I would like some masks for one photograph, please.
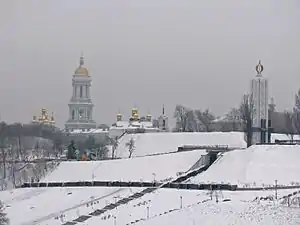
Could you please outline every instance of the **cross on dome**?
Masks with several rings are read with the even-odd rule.
[[[84,67],[83,68],[84,62],[84,57],[82,52],[80,58],[79,63],[79,67],[75,70],[74,75],[76,75],[89,76],[88,69]]]

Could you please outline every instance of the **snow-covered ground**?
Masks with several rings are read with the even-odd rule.
[[[220,191],[212,192],[208,191],[165,189],[159,189],[154,192],[107,211],[99,216],[94,216],[83,222],[75,223],[79,225],[109,225],[113,224],[124,225],[166,225],[199,224],[210,225],[214,224],[235,225],[249,224],[300,225],[300,207],[295,203],[288,207],[286,201],[282,199],[273,201],[255,200],[260,197],[275,196],[275,191]],[[144,188],[93,187],[63,188],[26,188],[0,192],[0,200],[4,202],[5,210],[13,225],[29,225],[33,224],[48,225],[60,225],[84,215],[88,214],[140,191]],[[232,183],[241,186],[247,185],[251,186],[274,185],[275,180],[278,180],[278,184],[289,185],[300,182],[300,146],[253,146],[248,149],[241,149],[223,154],[207,171],[192,178],[189,182],[203,183],[207,182]],[[59,167],[45,178],[44,181],[116,180],[127,181],[145,181],[162,180],[177,177],[178,173],[187,171],[207,152],[200,150],[127,159],[84,162],[62,162]],[[179,146],[186,145],[226,145],[230,147],[245,148],[244,133],[233,132],[229,133],[162,133],[126,135],[121,141],[117,153],[126,159],[129,153],[125,145],[132,136],[135,140],[135,149],[134,156],[139,156],[176,151]],[[298,190],[278,190],[278,198],[285,196]],[[296,201],[300,194],[292,196],[291,200]]]
[[[138,156],[142,156],[154,154],[159,154],[163,153],[174,152],[178,150],[178,147],[185,145],[226,145],[233,148],[246,148],[246,143],[244,139],[244,133],[240,132],[218,132],[186,133],[167,133],[162,132],[158,133],[152,133],[132,134],[128,134],[121,138],[119,145],[116,151],[117,157],[128,158],[129,154],[128,147],[126,147],[126,142],[127,144],[132,137],[135,142],[135,150],[133,153],[133,157]]]
[[[240,192],[231,192],[227,191],[219,192],[200,191],[165,189],[159,189],[159,190],[132,201],[115,209],[110,210],[99,216],[94,216],[84,222],[76,224],[85,225],[112,225],[116,219],[116,224],[131,224],[137,220],[136,224],[150,225],[165,224],[179,225],[186,224],[202,224],[206,225],[217,224],[231,225],[258,224],[298,225],[300,222],[300,207],[287,207],[281,200],[269,201],[258,201],[254,199],[258,197],[274,196],[274,191]],[[11,219],[11,224],[18,225],[36,224],[45,225],[60,225],[68,221],[72,221],[82,215],[87,215],[96,209],[100,209],[107,205],[116,201],[116,197],[120,198],[129,196],[132,192],[135,193],[142,189],[112,188],[37,188],[35,189],[20,189],[13,192],[8,191],[0,193],[0,198],[4,200],[5,209]],[[291,190],[278,190],[278,199],[292,192]],[[27,217],[19,217],[21,212]],[[225,202],[224,199],[231,200]]]
[[[255,145],[245,150],[232,151],[225,153],[206,171],[192,178],[187,182],[192,183],[210,183],[212,182],[237,184],[242,187],[247,185],[253,187],[260,186],[274,185],[276,179],[279,185],[294,185],[298,183],[300,184],[300,165],[299,161],[300,157],[300,146],[296,145],[287,146],[279,145]]]
[[[282,203],[282,200],[274,201],[255,201],[256,197],[274,196],[274,191],[240,192],[219,191],[211,193],[206,191],[167,189],[160,189],[152,193],[144,195],[143,197],[132,201],[115,209],[110,210],[99,216],[94,216],[84,222],[77,224],[84,225],[95,225],[101,223],[101,225],[112,225],[115,219],[117,224],[129,224],[135,221],[140,221],[136,224],[154,225],[161,224],[170,224],[174,225],[191,224],[222,224],[227,225],[232,224],[236,225],[251,224],[289,224],[293,225],[300,224],[300,207],[295,206],[289,207]],[[4,202],[5,210],[13,225],[27,225],[31,224],[50,225],[60,225],[68,221],[72,221],[82,215],[87,215],[97,209],[101,209],[107,205],[142,190],[139,188],[98,188],[91,187],[87,188],[44,188],[22,189],[0,192],[0,199]],[[278,190],[278,199],[293,192],[295,190]],[[231,201],[224,202],[225,198]],[[215,201],[218,197],[218,203]]]
[[[54,223],[61,224],[63,220],[70,219],[68,220],[76,219],[79,215],[95,211],[92,209],[101,208],[110,203],[115,202],[115,197],[120,198],[129,196],[131,194],[131,189],[125,188],[95,188],[91,187],[89,188],[44,188],[22,189],[17,189],[10,191],[6,191],[0,192],[0,198],[5,206],[5,212],[7,213],[12,225],[23,225],[40,224],[44,221],[53,220]],[[139,191],[139,189],[135,189],[135,191]]]
[[[91,162],[84,161],[62,162],[59,167],[43,180],[44,182],[59,181],[89,181],[93,180],[104,181],[151,181],[155,180],[160,181],[177,177],[177,173],[187,172],[201,157],[207,153],[203,150],[195,151],[181,152],[154,156],[140,157],[127,159],[123,159],[99,161],[89,161]]]

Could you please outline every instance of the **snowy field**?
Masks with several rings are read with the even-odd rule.
[[[99,216],[94,216],[82,223],[76,223],[79,225],[112,225],[116,219],[116,224],[123,225],[131,224],[148,225],[154,225],[161,224],[166,225],[199,224],[210,225],[214,224],[227,225],[263,224],[286,225],[300,225],[300,206],[288,207],[283,203],[281,197],[287,195],[296,190],[278,190],[278,200],[272,201],[254,200],[258,197],[274,196],[274,191],[240,192],[218,191],[218,192],[165,189],[159,189],[159,190],[132,201],[115,209],[110,210]],[[6,211],[13,225],[27,225],[31,224],[50,225],[59,225],[75,219],[82,215],[86,215],[92,212],[96,209],[100,209],[107,205],[116,201],[115,197],[121,198],[142,190],[135,188],[131,189],[125,188],[121,189],[117,188],[37,188],[35,189],[19,189],[12,192],[6,191],[0,193],[0,197],[6,206]],[[21,212],[27,217],[19,217]]]
[[[91,212],[97,208],[101,208],[115,201],[115,197],[121,198],[126,197],[132,194],[130,189],[126,188],[95,188],[92,187],[88,188],[43,188],[21,189],[0,192],[0,198],[3,202],[5,206],[5,211],[10,219],[11,225],[23,225],[40,224],[44,221],[53,220],[54,223],[61,224],[61,222],[67,218],[70,219],[75,219],[79,215]],[[135,191],[139,191],[139,189],[135,189]]]
[[[300,157],[300,146],[295,145],[293,146],[272,145],[274,146],[267,145],[261,146],[252,146],[245,150],[233,151],[226,153],[222,156],[206,171],[190,179],[187,183],[210,183],[214,182],[219,183],[227,183],[236,184],[241,187],[249,186],[252,187],[259,187],[271,185],[274,185],[276,179],[279,185],[300,185],[300,165],[299,161]]]
[[[233,148],[246,148],[246,143],[244,140],[244,133],[238,132],[218,132],[186,133],[152,133],[132,134],[128,134],[121,138],[119,145],[116,152],[117,157],[128,158],[129,154],[128,147],[125,146],[132,137],[135,141],[135,150],[132,157],[138,156],[142,156],[154,154],[159,154],[163,153],[174,152],[178,150],[178,147],[185,145],[226,145]]]
[[[59,165],[59,167],[43,180],[45,182],[58,181],[89,181],[93,180],[104,181],[153,181],[153,180],[162,181],[167,179],[176,178],[178,173],[187,172],[201,157],[207,153],[203,150],[193,151],[175,153],[153,156],[141,157],[126,159],[99,161],[82,161],[64,162]]]
[[[131,202],[127,205],[101,216],[101,219],[93,217],[84,224],[89,225],[97,225],[101,220],[101,225],[111,225],[115,216],[118,224],[133,224],[136,220],[138,225],[156,225],[161,224],[165,225],[200,224],[208,225],[217,224],[223,225],[274,224],[282,225],[285,224],[298,225],[300,222],[300,208],[289,208],[279,203],[282,201],[255,201],[256,197],[274,196],[274,192],[269,191],[259,192],[213,192],[211,201],[211,193],[207,191],[195,191],[181,190],[161,189],[151,194],[146,195],[142,198]],[[278,198],[292,192],[290,190],[278,191]],[[229,198],[227,203],[222,201]],[[216,196],[219,202],[216,204]]]

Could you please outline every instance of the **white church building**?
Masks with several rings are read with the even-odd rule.
[[[127,120],[123,120],[122,114],[118,113],[117,116],[117,120],[109,129],[105,130],[101,129],[97,129],[96,123],[93,119],[93,109],[94,105],[92,101],[91,92],[90,92],[92,80],[87,68],[84,65],[84,58],[81,54],[79,65],[76,69],[73,75],[72,82],[72,96],[70,100],[68,105],[69,111],[68,119],[65,124],[65,131],[71,135],[90,135],[102,137],[108,135],[112,137],[116,137],[121,135],[125,132],[128,133],[151,132],[155,132],[168,131],[168,117],[164,113],[164,106],[163,109],[163,113],[157,120],[158,123],[156,127],[154,124],[154,120],[150,114],[140,117],[139,113],[137,108],[133,108],[131,113],[131,117]]]

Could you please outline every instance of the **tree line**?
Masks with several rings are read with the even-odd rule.
[[[173,132],[201,132],[224,131],[240,131],[245,132],[248,147],[252,144],[253,128],[253,118],[255,111],[253,96],[250,94],[245,94],[242,99],[238,107],[230,109],[224,118],[219,119],[208,109],[202,110],[198,109],[194,110],[181,105],[176,105],[174,113],[174,117],[176,120],[176,126],[173,130]],[[269,120],[271,117],[273,125],[277,125],[275,132],[280,132],[285,133],[290,136],[290,139],[293,140],[295,134],[300,135],[300,89],[295,95],[294,105],[292,109],[279,114],[276,111],[275,104],[269,104],[268,108]],[[275,113],[280,115],[280,119],[274,117]],[[278,121],[283,119],[282,125]],[[278,127],[277,124],[280,124]]]

